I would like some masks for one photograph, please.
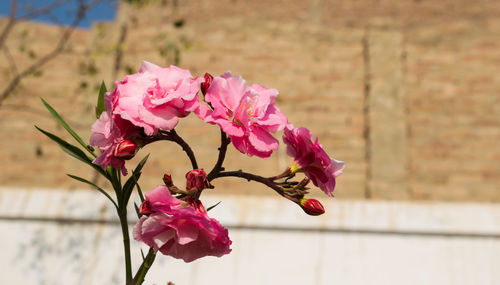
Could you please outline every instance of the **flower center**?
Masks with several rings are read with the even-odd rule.
[[[174,90],[174,88],[166,89],[161,86],[158,79],[156,79],[156,83],[153,87],[149,87],[147,90],[147,93],[150,99],[154,100],[155,99],[160,99],[164,98],[170,93]]]

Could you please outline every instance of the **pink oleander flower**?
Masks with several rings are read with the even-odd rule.
[[[324,150],[322,145],[318,143],[318,137],[313,143],[311,132],[306,128],[301,127],[293,129],[287,126],[284,131],[283,140],[287,147],[287,154],[294,158],[294,164],[291,168],[291,172],[296,172],[301,171],[312,181],[314,185],[318,187],[329,196],[333,196],[333,193],[336,183],[335,179],[342,173],[345,166],[344,162],[333,159],[328,156]]]
[[[101,153],[92,163],[99,165],[105,170],[109,164],[116,169],[120,169],[123,175],[127,175],[127,171],[125,167],[125,160],[130,159],[134,156],[137,151],[137,144],[133,141],[140,134],[141,130],[127,121],[118,116],[112,114],[113,106],[113,93],[109,92],[105,94],[105,104],[107,108],[106,112],[101,113],[100,118],[95,121],[91,128],[92,134],[90,140],[90,145],[98,147]]]
[[[207,106],[200,104],[198,109],[195,111],[198,116],[208,123],[219,125],[229,136],[234,146],[241,152],[251,156],[255,155],[264,158],[269,157],[273,151],[277,149],[279,142],[269,133],[280,131],[288,124],[287,119],[281,112],[279,108],[275,105],[274,101],[278,94],[277,89],[269,89],[257,84],[247,85],[245,81],[239,76],[234,76],[228,71],[222,75],[214,78],[206,92],[205,99],[213,108],[213,110]]]
[[[195,169],[186,173],[186,190],[189,192],[198,192],[210,187],[210,185],[207,179],[207,175],[205,171],[202,169]]]
[[[151,63],[144,61],[138,73],[126,76],[123,81],[116,82],[116,89],[112,92],[116,93],[115,100],[115,108],[112,114],[118,114],[124,119],[130,121],[133,125],[144,128],[145,135],[155,135],[159,129],[168,130],[174,129],[178,122],[178,118],[187,116],[190,112],[197,108],[199,103],[197,94],[200,89],[200,85],[205,79],[200,77],[193,78],[189,71],[172,65],[167,68],[162,68]]]
[[[187,203],[172,196],[166,186],[159,186],[147,194],[145,200],[141,206],[142,214],[147,214],[147,216],[142,216],[134,228],[133,234],[135,239],[143,242],[155,250],[178,259],[182,259],[186,262],[190,262],[202,257],[209,256],[215,256],[220,257],[231,252],[229,247],[232,243],[228,236],[228,231],[217,220],[209,218],[206,212],[200,202]]]

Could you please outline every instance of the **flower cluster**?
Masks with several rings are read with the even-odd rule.
[[[163,68],[144,61],[138,73],[126,76],[123,81],[118,81],[114,90],[105,94],[105,110],[93,125],[90,143],[102,152],[93,162],[106,170],[110,166],[126,174],[125,161],[133,157],[142,146],[160,140],[169,140],[180,144],[192,162],[193,170],[186,173],[186,188],[175,187],[171,175],[165,174],[163,178],[165,186],[160,186],[148,193],[140,208],[141,217],[134,229],[134,238],[148,245],[155,251],[189,262],[204,256],[221,256],[230,252],[231,241],[228,236],[228,232],[217,220],[209,218],[200,200],[201,191],[214,187],[209,182],[220,177],[234,176],[261,183],[271,188],[283,197],[297,204],[309,215],[320,215],[326,211],[318,200],[305,198],[310,181],[329,196],[333,196],[336,180],[344,168],[344,163],[329,157],[317,139],[313,142],[311,132],[304,127],[294,128],[276,104],[277,90],[256,84],[249,84],[240,76],[235,76],[228,72],[214,77],[208,73],[203,77],[193,77],[189,71],[175,66]],[[197,166],[196,159],[189,146],[174,130],[180,119],[192,112],[206,123],[219,126],[222,132],[218,162],[208,174]],[[286,145],[287,154],[293,158],[293,164],[282,173],[271,177],[264,177],[241,171],[224,171],[223,163],[227,146],[231,143],[237,150],[246,155],[267,158],[278,148],[279,142],[272,133],[284,131],[282,140]],[[306,177],[300,181],[292,180],[299,171]]]

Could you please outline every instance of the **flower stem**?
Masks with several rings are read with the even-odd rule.
[[[120,223],[122,231],[124,248],[125,259],[126,277],[126,285],[132,284],[132,269],[131,262],[130,245],[130,241],[128,228],[127,215],[126,205],[121,204],[120,207],[118,214],[119,215]]]
[[[209,181],[222,177],[236,177],[243,178],[249,181],[253,181],[261,183],[267,186],[272,189],[280,195],[294,202],[298,203],[300,201],[296,197],[288,195],[278,184],[273,181],[272,177],[268,178],[238,170],[239,171],[233,171],[219,172],[214,175]]]
[[[143,283],[146,275],[148,271],[151,267],[154,261],[156,256],[155,252],[153,248],[150,248],[148,253],[146,257],[144,258],[143,262],[134,277],[133,281],[135,285],[139,285]]]
[[[230,142],[230,140],[227,136],[225,132],[221,129],[220,131],[221,133],[221,144],[219,148],[219,152],[218,159],[216,163],[213,168],[208,175],[207,178],[209,181],[215,178],[217,174],[224,170],[224,168],[222,167],[225,157],[227,151],[227,147]]]
[[[198,165],[194,153],[191,148],[186,141],[184,141],[182,137],[181,138],[173,128],[172,130],[168,131],[159,131],[157,137],[147,142],[152,142],[158,140],[167,140],[172,141],[178,144],[185,151],[187,155],[190,160],[193,169],[198,169]]]

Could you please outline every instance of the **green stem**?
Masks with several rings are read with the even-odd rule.
[[[132,268],[131,264],[130,243],[130,239],[129,235],[127,217],[127,213],[126,206],[122,205],[120,205],[119,214],[120,223],[122,231],[124,247],[125,260],[126,274],[126,283],[127,285],[132,284]]]
[[[142,284],[146,275],[148,271],[151,267],[154,261],[156,256],[155,252],[153,248],[150,248],[148,253],[146,257],[144,259],[133,280],[133,284],[138,285]]]

